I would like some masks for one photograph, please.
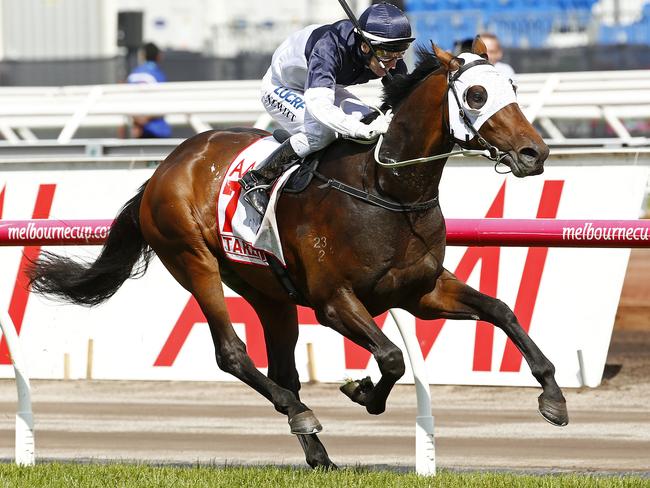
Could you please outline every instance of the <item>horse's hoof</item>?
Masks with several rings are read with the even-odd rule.
[[[360,380],[349,380],[338,389],[353,401],[361,405],[365,406],[364,397],[366,393],[372,389],[375,386],[369,376]]]
[[[351,399],[359,387],[359,381],[349,380],[339,388],[341,392]]]
[[[569,419],[565,401],[561,402],[544,398],[544,393],[538,397],[539,411],[544,419],[553,425],[558,426],[565,426],[569,423]]]
[[[303,434],[315,434],[322,431],[322,427],[321,425],[311,410],[307,410],[300,413],[289,419],[289,422],[291,433],[296,435]]]

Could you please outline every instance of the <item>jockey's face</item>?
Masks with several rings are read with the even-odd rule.
[[[389,61],[382,60],[383,66],[384,64],[385,69],[381,67],[379,61],[376,57],[372,57],[370,62],[369,67],[374,74],[380,77],[382,77],[386,75],[388,71],[392,69],[396,66],[398,59],[393,59]]]
[[[370,60],[369,65],[370,70],[377,76],[382,77],[386,75],[389,70],[395,67],[399,59],[402,59],[404,52],[389,52],[381,50],[376,50],[377,57],[373,56]],[[361,48],[364,54],[368,54],[370,50],[367,44],[363,43]],[[385,68],[380,67],[382,62]]]

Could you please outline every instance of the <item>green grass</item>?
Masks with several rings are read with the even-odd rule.
[[[8,464],[0,464],[0,487],[20,488],[55,487],[73,488],[78,487],[190,487],[194,488],[209,487],[273,487],[308,487],[319,488],[336,487],[355,488],[424,487],[464,488],[481,487],[500,488],[504,487],[539,488],[562,487],[605,487],[624,488],[650,487],[650,480],[636,477],[573,475],[548,475],[540,476],[494,473],[456,473],[442,470],[435,478],[426,478],[415,475],[387,471],[356,469],[343,469],[332,472],[314,471],[300,468],[274,467],[181,467],[121,464],[73,464],[51,463],[37,465],[33,467],[19,467]]]

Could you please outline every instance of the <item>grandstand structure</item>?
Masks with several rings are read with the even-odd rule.
[[[480,32],[491,32],[497,35],[504,47],[523,48],[563,47],[592,44],[608,45],[613,44],[650,44],[650,1],[622,2],[622,7],[609,6],[606,2],[595,0],[550,0],[542,2],[534,0],[407,0],[405,4],[408,12],[412,19],[418,39],[430,39],[446,49],[452,49],[454,41],[473,37]]]
[[[192,0],[59,0],[52,2],[37,0],[3,0],[0,4],[0,86],[42,86],[116,83],[124,79],[129,53],[117,44],[118,15],[141,12],[143,40],[156,42],[165,52],[163,68],[171,81],[259,79],[267,68],[273,51],[289,33],[308,24],[330,22],[346,17],[334,0],[250,0],[243,2]],[[412,21],[418,44],[426,45],[430,40],[449,50],[457,42],[484,31],[494,32],[500,39],[505,52],[504,61],[512,65],[518,73],[588,70],[649,69],[650,62],[650,0],[399,0]],[[347,0],[358,15],[372,0]],[[607,53],[601,48],[608,45]]]

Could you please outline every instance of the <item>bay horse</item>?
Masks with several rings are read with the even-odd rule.
[[[384,100],[395,112],[378,154],[380,160],[397,163],[393,168],[376,164],[372,148],[346,140],[335,141],[322,154],[319,172],[359,190],[378,201],[391,202],[406,211],[393,211],[313,182],[303,193],[282,195],[276,210],[288,275],[323,325],[333,329],[372,353],[382,375],[375,385],[369,378],[344,384],[342,391],[371,414],[383,413],[390,390],[406,370],[402,351],[386,337],[372,318],[391,308],[402,308],[421,319],[482,320],[501,328],[519,349],[543,390],[538,399],[539,411],[548,422],[560,426],[568,424],[566,402],[554,376],[554,367],[522,328],[509,306],[464,284],[442,266],[445,253],[445,222],[436,198],[446,156],[454,145],[447,108],[452,96],[460,103],[455,82],[470,76],[475,65],[487,65],[485,45],[477,37],[470,63],[436,47],[422,51],[413,73],[393,79],[384,89]],[[313,412],[299,399],[300,384],[293,355],[299,332],[296,305],[268,267],[246,265],[227,260],[218,241],[215,201],[227,168],[238,152],[269,133],[254,129],[211,130],[191,137],[175,148],[119,213],[97,260],[82,264],[65,257],[44,253],[32,267],[29,280],[34,291],[84,305],[97,305],[112,296],[126,279],[144,271],[154,252],[177,281],[195,297],[208,322],[215,349],[217,365],[266,397],[277,411],[287,416],[291,432],[296,434],[311,467],[335,468],[317,434],[322,428]],[[489,117],[471,139],[459,143],[465,148],[490,151],[491,158],[507,165],[517,178],[541,173],[549,149],[515,103],[508,104]],[[268,358],[268,376],[259,372],[233,328],[225,302],[222,281],[252,304],[263,326]],[[473,108],[498,94],[488,92],[478,79],[461,97]],[[443,153],[437,162],[400,166],[398,161]],[[513,90],[504,79],[502,90]]]

